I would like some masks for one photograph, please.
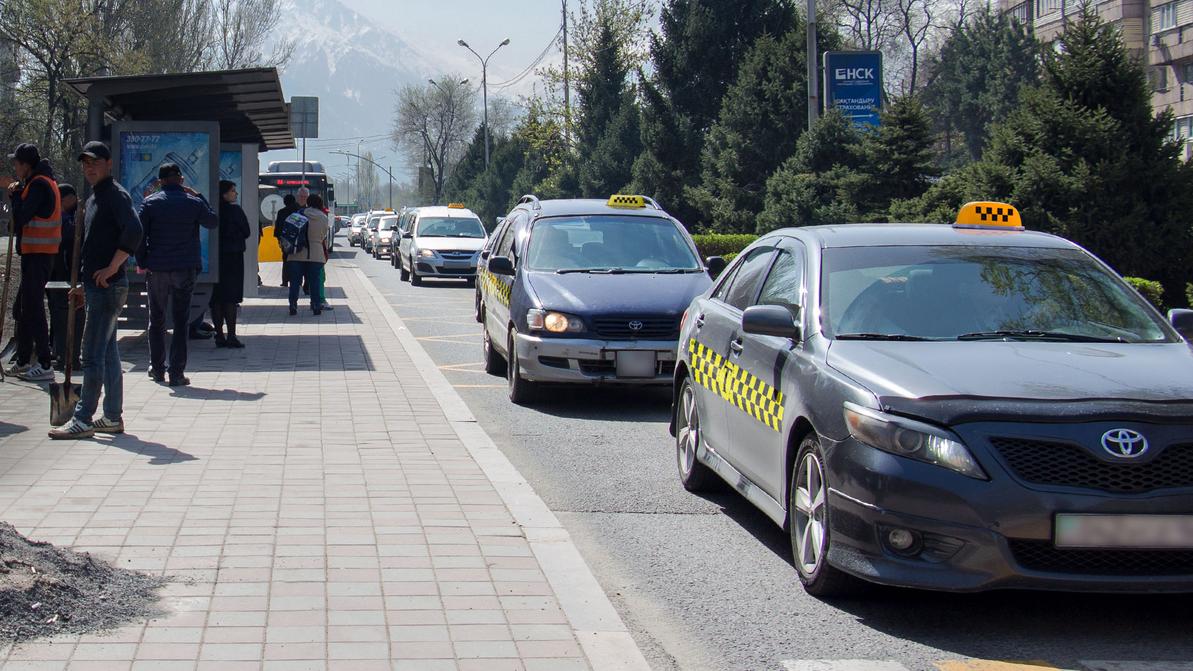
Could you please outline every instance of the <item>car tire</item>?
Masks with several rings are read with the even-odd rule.
[[[692,378],[686,377],[681,384],[676,411],[676,453],[678,473],[681,483],[687,491],[696,492],[711,490],[719,481],[718,476],[697,458],[701,440],[699,410]]]
[[[417,274],[417,270],[413,261],[412,260],[410,271],[409,278],[410,276],[410,282],[412,286],[422,286],[422,278]]]
[[[788,518],[794,560],[799,578],[806,591],[814,597],[825,598],[847,594],[857,587],[856,579],[829,564],[828,557],[831,546],[830,520],[831,510],[828,500],[829,485],[825,476],[824,458],[818,437],[813,433],[802,441],[791,476]]]
[[[517,405],[526,406],[533,404],[538,395],[538,384],[527,380],[522,377],[516,347],[514,343],[514,331],[511,329],[507,343],[507,365],[506,375],[508,383],[510,401]]]
[[[400,278],[399,276],[400,281],[408,281],[410,277],[410,272],[406,269],[405,264],[399,257],[397,264],[398,270],[399,268]]]
[[[483,329],[482,344],[485,368],[485,372],[490,375],[500,377],[505,377],[507,370],[507,364],[506,359],[497,352],[493,346],[487,328]]]

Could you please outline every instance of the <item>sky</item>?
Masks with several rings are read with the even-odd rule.
[[[457,40],[462,39],[468,43],[484,57],[505,38],[510,38],[512,44],[503,48],[490,60],[489,79],[491,83],[503,82],[523,71],[543,51],[559,30],[561,21],[561,0],[341,0],[348,6],[398,34],[416,49],[458,69],[463,76],[480,81],[480,63],[465,49],[457,45]]]

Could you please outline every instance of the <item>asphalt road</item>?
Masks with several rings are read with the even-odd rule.
[[[419,289],[402,282],[387,260],[375,261],[340,238],[336,263],[358,264],[379,288],[465,400],[484,428],[565,524],[655,669],[732,670],[782,669],[784,660],[891,659],[914,671],[936,671],[934,661],[970,658],[1001,660],[1044,660],[1060,668],[1080,668],[1078,660],[1193,660],[1192,614],[1187,597],[1104,596],[1014,592],[977,595],[948,595],[873,587],[851,599],[826,602],[807,596],[798,583],[786,534],[732,491],[701,498],[684,491],[676,478],[672,440],[667,429],[669,398],[667,390],[560,389],[532,410],[508,402],[504,380],[483,373],[480,328],[473,318],[474,291],[458,281],[427,281]]]

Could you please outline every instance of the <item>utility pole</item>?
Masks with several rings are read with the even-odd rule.
[[[482,65],[482,85],[484,104],[484,133],[485,155],[485,169],[488,170],[490,161],[490,152],[489,131],[487,99],[487,64],[489,59],[502,47],[510,44],[510,39],[506,38],[486,57],[483,58],[463,40],[458,40],[458,45],[467,49],[476,56]]]
[[[391,210],[393,206],[393,189],[394,177],[392,171],[392,167],[386,167],[367,157],[349,152],[343,151],[332,151],[329,153],[349,156],[353,156],[359,160],[363,160],[383,171],[389,176],[389,197]]]
[[[817,42],[815,0],[807,0],[807,56],[808,124],[809,129],[813,128],[819,117],[820,104],[819,85],[819,71],[818,64],[819,58]]]
[[[565,144],[568,144],[570,139],[570,85],[569,66],[568,43],[568,27],[567,0],[561,0],[562,8],[563,67],[564,95],[565,110],[564,111],[564,132]]]

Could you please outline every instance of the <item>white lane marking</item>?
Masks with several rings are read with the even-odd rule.
[[[786,660],[781,662],[785,671],[908,671],[907,667],[897,662],[889,661],[861,660]]]
[[[1088,671],[1193,671],[1193,662],[1185,661],[1089,661],[1083,660],[1079,662]]]

